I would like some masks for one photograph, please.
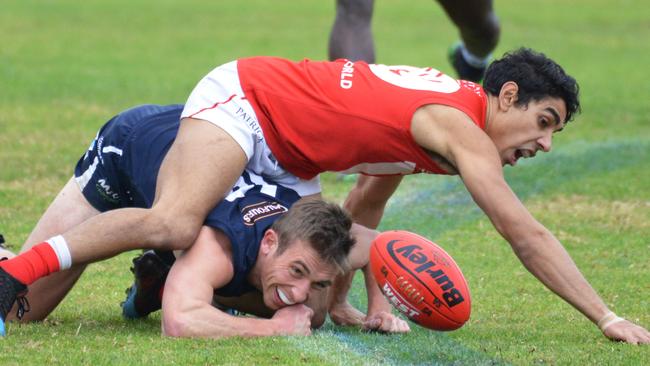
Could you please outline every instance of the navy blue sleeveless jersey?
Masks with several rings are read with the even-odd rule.
[[[155,105],[143,105],[125,111],[112,118],[101,128],[85,154],[80,159],[75,169],[75,177],[84,196],[92,206],[102,212],[125,207],[151,207],[154,199],[158,172],[161,164],[176,136],[180,123],[180,115],[183,109],[182,105],[159,106]],[[295,191],[276,184],[249,171],[245,171],[222,202],[217,205],[207,216],[204,224],[222,230],[231,241],[233,254],[234,276],[228,284],[214,292],[223,296],[238,296],[254,289],[247,281],[246,277],[256,262],[260,243],[264,233],[276,219],[301,197]]]

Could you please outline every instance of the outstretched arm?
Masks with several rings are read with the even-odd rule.
[[[227,237],[220,231],[204,226],[196,242],[175,262],[166,281],[162,305],[162,330],[165,335],[175,337],[220,338],[234,336],[248,337],[282,335],[310,335],[312,310],[303,305],[290,306],[277,311],[272,319],[263,319],[231,316],[219,310],[211,305],[214,290],[227,284],[233,276],[233,269],[230,250],[230,243]]]
[[[594,323],[601,321],[609,312],[608,308],[582,275],[569,255],[557,239],[529,213],[507,184],[503,176],[500,158],[491,140],[461,112],[447,108],[428,108],[417,111],[412,126],[413,135],[419,144],[441,155],[457,168],[465,185],[475,201],[488,216],[497,230],[510,244],[514,252],[528,270],[550,289],[581,312]],[[600,324],[605,335],[613,339],[634,343],[650,343],[650,332],[628,321],[620,321],[605,328]]]

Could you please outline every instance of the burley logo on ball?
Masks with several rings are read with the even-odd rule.
[[[440,287],[443,292],[443,299],[447,306],[451,308],[463,302],[464,298],[460,292],[454,286],[454,284],[445,273],[441,264],[435,262],[431,259],[432,255],[428,255],[418,244],[410,244],[401,240],[391,240],[386,247],[389,254],[399,266],[410,272],[409,268],[402,263],[400,257],[404,258],[413,264],[418,265],[413,270],[418,273],[425,273],[431,277]]]

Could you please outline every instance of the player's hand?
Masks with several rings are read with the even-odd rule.
[[[406,333],[410,332],[410,327],[406,321],[388,312],[381,311],[375,314],[368,316],[363,324],[363,328],[367,330],[373,331],[377,331],[387,333]]]
[[[650,344],[650,332],[644,328],[627,320],[623,320],[607,327],[602,333],[611,340],[626,342],[632,344]]]
[[[311,319],[314,313],[312,309],[302,304],[295,305],[289,306],[277,310],[272,318],[279,326],[280,331],[280,335],[302,335],[304,336],[311,335]]]
[[[330,318],[336,325],[343,326],[353,326],[362,325],[366,317],[364,313],[353,307],[349,302],[345,301],[345,302],[334,305],[329,309],[329,314]]]

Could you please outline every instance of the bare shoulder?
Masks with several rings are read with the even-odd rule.
[[[443,136],[456,134],[465,131],[469,130],[484,135],[483,131],[473,123],[469,116],[459,109],[444,105],[436,104],[428,104],[417,109],[413,116],[411,123],[411,130],[417,142],[419,137],[425,136],[432,133]]]
[[[230,239],[220,230],[207,226],[203,226],[195,242],[181,257],[176,263],[196,274],[200,274],[210,281],[212,285],[217,288],[231,280],[234,274],[234,269],[232,255],[232,245]]]
[[[470,117],[463,112],[455,108],[443,105],[431,104],[420,107],[414,114],[411,123],[411,132],[414,139],[423,149],[449,162],[453,167],[457,167],[458,153],[467,152],[493,154],[496,150],[491,140],[484,131],[474,124]]]

